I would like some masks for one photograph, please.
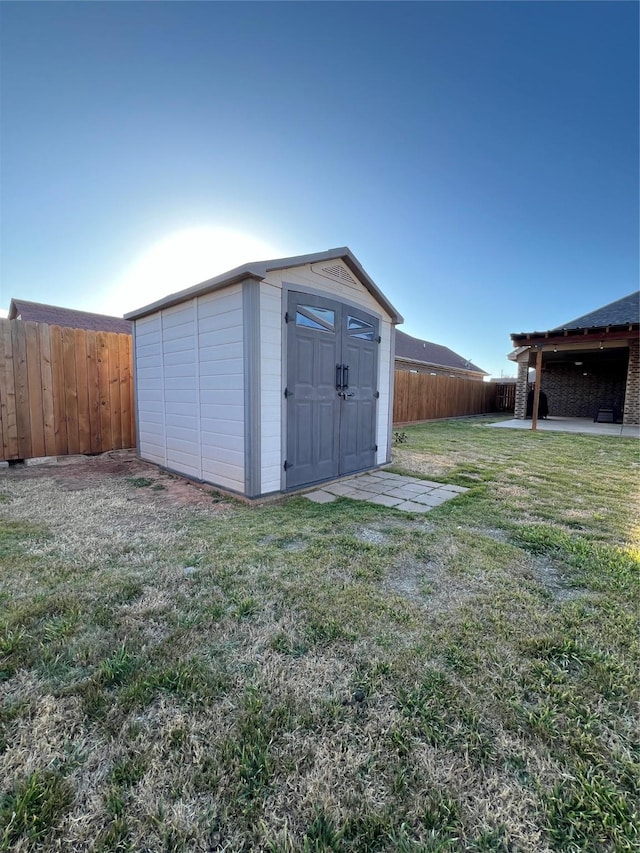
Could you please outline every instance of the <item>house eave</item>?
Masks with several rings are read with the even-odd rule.
[[[536,331],[510,334],[513,345],[517,348],[543,345],[582,342],[592,342],[602,340],[626,340],[635,333],[637,335],[640,328],[640,323],[627,323],[625,324],[569,329],[557,329],[545,331]]]

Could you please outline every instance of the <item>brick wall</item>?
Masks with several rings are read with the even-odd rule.
[[[622,409],[625,396],[626,367],[601,364],[596,363],[586,366],[577,366],[572,363],[546,366],[542,374],[541,389],[546,392],[550,416],[579,417],[595,418],[598,407],[615,403]],[[586,369],[587,375],[582,375]]]
[[[630,341],[629,350],[629,359],[626,388],[626,393],[624,423],[631,424],[640,424],[640,341],[636,340]]]
[[[524,419],[526,414],[526,401],[529,388],[528,377],[529,370],[528,363],[528,351],[525,359],[518,362],[518,373],[516,383],[516,388],[514,412],[514,417],[520,419]]]

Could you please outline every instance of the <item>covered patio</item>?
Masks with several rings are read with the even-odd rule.
[[[639,296],[638,291],[557,328],[544,331],[515,333],[510,336],[516,349],[509,357],[519,365],[516,389],[515,418],[523,423],[520,428],[542,429],[546,416],[556,422],[556,428],[562,423],[574,425],[562,431],[585,432],[587,424],[612,427],[611,434],[620,434],[620,426],[640,425],[640,395]],[[529,393],[529,372],[532,367],[535,371],[534,391]],[[584,428],[576,429],[575,424],[581,422]]]

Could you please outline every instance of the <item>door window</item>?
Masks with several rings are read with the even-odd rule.
[[[374,334],[375,330],[373,325],[359,318],[349,315],[347,317],[347,332],[348,336],[372,341],[374,338]]]
[[[296,325],[323,331],[335,332],[335,314],[334,310],[312,306],[298,305],[296,312]]]

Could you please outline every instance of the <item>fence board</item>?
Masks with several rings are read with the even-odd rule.
[[[108,333],[107,337],[109,356],[109,395],[111,403],[110,408],[112,441],[114,448],[122,448],[122,441],[121,408],[120,385],[120,356],[118,338],[117,334],[113,333]]]
[[[466,379],[396,370],[394,377],[395,384],[393,418],[394,424],[408,423],[426,420],[487,413],[495,410],[495,386],[489,383]]]
[[[62,328],[63,365],[65,380],[64,394],[65,406],[65,418],[67,429],[68,454],[79,454],[78,408],[76,367],[75,362],[75,330],[70,328]]]
[[[79,453],[91,453],[90,418],[87,373],[87,362],[86,331],[82,329],[75,329],[75,363],[78,412],[78,441]]]
[[[41,393],[42,398],[44,443],[45,447],[44,454],[48,456],[55,455],[56,451],[55,424],[52,365],[51,360],[51,342],[50,327],[45,324],[37,324],[38,334],[38,344],[40,357],[41,377],[42,388]]]
[[[92,332],[13,320],[0,319],[0,459],[7,460],[47,455],[98,452],[132,446],[135,441],[135,428],[133,423],[132,352],[130,336]]]
[[[109,369],[109,357],[107,333],[102,332],[98,332],[96,337],[97,343],[97,356],[99,391],[101,432],[103,445],[107,445],[113,448],[111,428],[111,414],[110,409],[111,405],[110,394]]]
[[[11,324],[3,319],[0,323],[0,345],[1,349],[0,368],[0,405],[2,409],[3,449],[3,459],[19,458],[17,423],[17,411],[16,407]]]
[[[130,386],[131,384],[131,375],[132,371],[131,366],[132,355],[131,348],[131,337],[124,335],[118,335],[120,366],[120,395],[121,417],[121,434],[123,447],[129,447],[133,444],[132,429],[132,415]]]
[[[54,428],[55,450],[56,455],[64,455],[68,453],[67,432],[65,401],[65,385],[62,328],[53,324],[50,328],[52,381],[54,409]]]
[[[45,455],[44,421],[43,406],[43,396],[40,390],[42,385],[41,362],[38,338],[38,328],[36,323],[25,321],[24,326],[26,341],[26,357],[28,392],[28,400],[31,440],[31,455],[35,457],[41,457]]]
[[[21,323],[11,326],[11,343],[13,350],[13,362],[15,389],[17,434],[18,440],[18,453],[20,458],[27,458],[32,456],[31,447],[31,434],[29,422],[28,387],[28,378],[26,358],[26,338],[25,325]]]
[[[97,343],[97,335],[96,331],[88,330],[86,336],[87,380],[89,421],[90,427],[90,452],[95,453],[101,452],[102,444],[101,411]]]

